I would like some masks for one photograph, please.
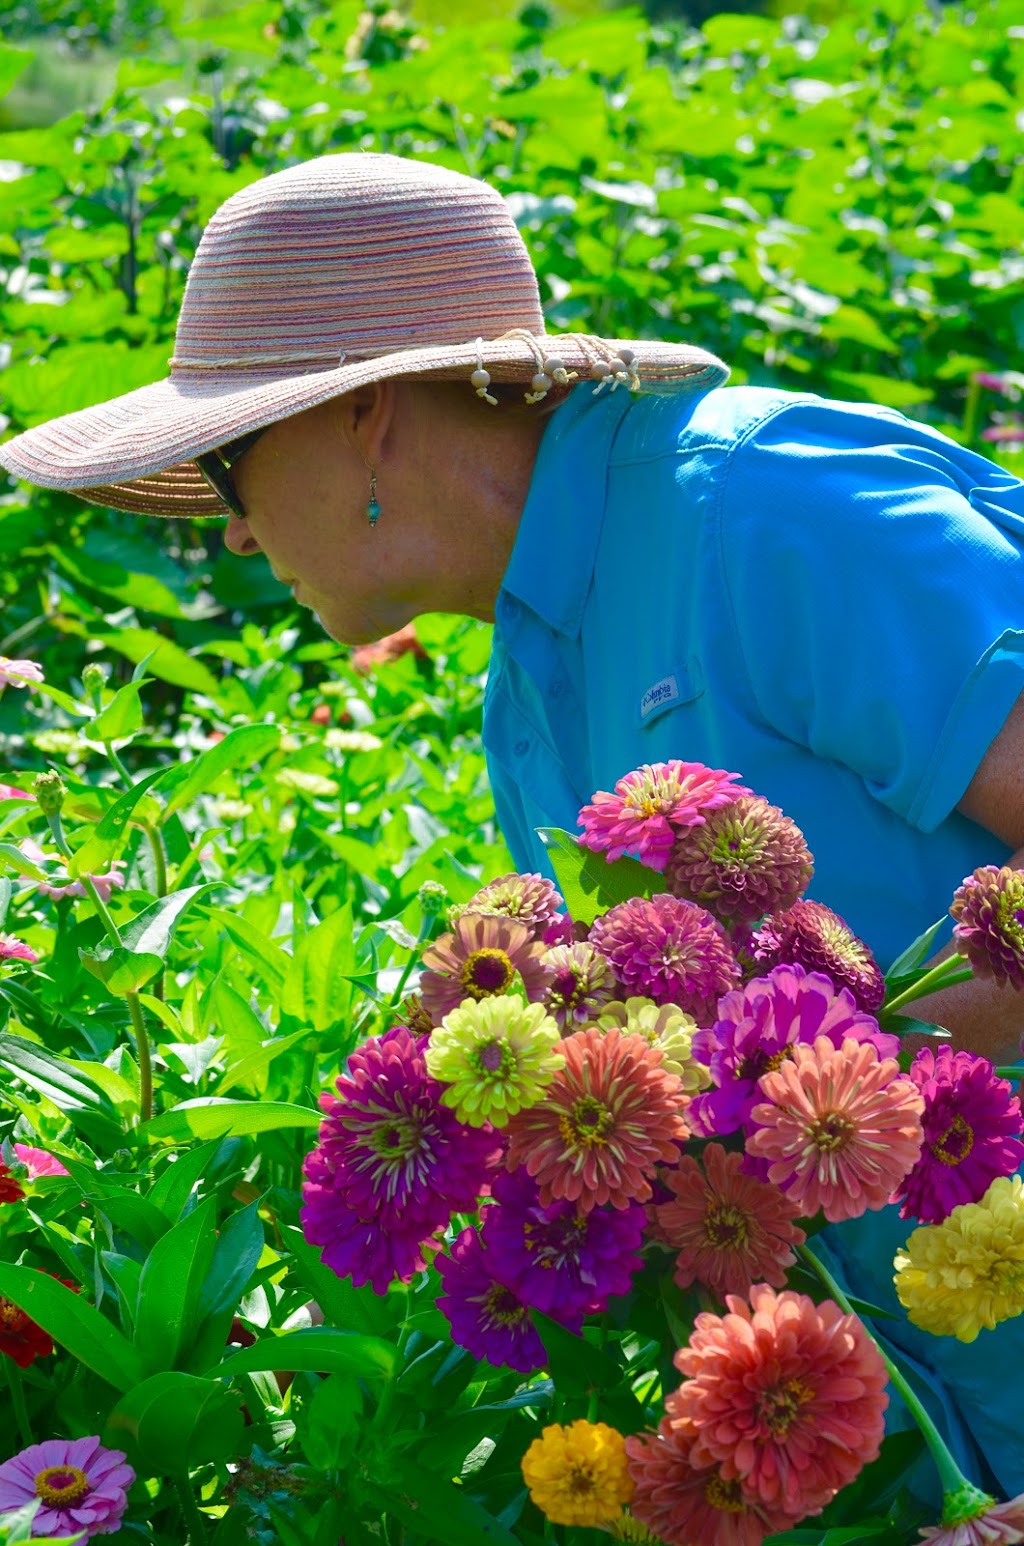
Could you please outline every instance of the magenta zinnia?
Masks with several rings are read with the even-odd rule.
[[[559,1200],[575,1201],[582,1212],[607,1203],[622,1210],[633,1201],[646,1202],[652,1195],[651,1177],[658,1162],[675,1162],[679,1143],[689,1135],[682,1114],[688,1101],[680,1081],[662,1068],[662,1052],[638,1035],[623,1036],[616,1028],[604,1033],[592,1027],[574,1033],[559,1044],[567,1062],[551,1083],[543,1100],[513,1117],[508,1125],[509,1145],[506,1162],[510,1169],[522,1165],[538,1181],[543,1206]]]
[[[918,1052],[908,1074],[924,1097],[924,1140],[919,1159],[897,1189],[895,1198],[902,1201],[901,1218],[915,1217],[924,1223],[940,1223],[958,1205],[980,1201],[994,1177],[1012,1175],[1024,1161],[1023,1122],[1019,1097],[1013,1095],[1009,1081],[997,1078],[989,1060],[942,1044],[936,1053],[926,1046]]]
[[[784,813],[761,796],[742,796],[734,802],[709,814],[704,824],[680,831],[669,856],[666,875],[670,892],[698,903],[722,920],[753,922],[767,913],[788,908],[801,897],[813,874],[813,861],[801,831]]]
[[[126,1492],[135,1479],[135,1473],[125,1462],[125,1453],[102,1447],[98,1437],[92,1436],[73,1440],[51,1439],[28,1447],[0,1465],[0,1513],[8,1513],[41,1499],[41,1504],[32,1521],[32,1535],[84,1537],[85,1542],[98,1535],[118,1532],[127,1502]]]
[[[953,933],[958,949],[966,956],[977,975],[994,978],[998,985],[1024,989],[1024,871],[1005,866],[986,865],[976,869],[956,891],[949,911],[955,922]]]
[[[527,1375],[542,1367],[547,1359],[544,1347],[531,1319],[528,1305],[521,1291],[514,1288],[473,1227],[467,1227],[457,1236],[448,1253],[435,1259],[445,1292],[437,1300],[437,1306],[450,1322],[452,1340],[478,1357],[498,1366],[505,1365]]]
[[[759,1080],[764,1101],[754,1107],[750,1117],[756,1129],[747,1139],[747,1152],[768,1162],[768,1179],[782,1188],[808,1217],[821,1209],[830,1222],[856,1218],[869,1209],[881,1209],[919,1158],[923,1135],[921,1119],[924,1103],[915,1082],[901,1074],[896,1059],[880,1059],[874,1044],[846,1039],[838,1051],[827,1036],[818,1036],[812,1046],[794,1045],[790,1059]]]
[[[803,898],[783,912],[774,913],[754,932],[753,953],[762,974],[777,964],[796,963],[808,970],[826,973],[838,987],[848,987],[861,1009],[871,1013],[880,1007],[886,995],[883,975],[869,947],[855,934],[841,917],[823,904]]]
[[[739,983],[740,971],[724,930],[709,913],[698,905],[661,893],[649,899],[637,897],[613,907],[593,923],[588,942],[608,960],[627,996],[646,996],[658,1004],[671,1003],[693,1015],[700,1025],[712,1021],[718,999]]]
[[[40,959],[38,954],[29,946],[11,934],[0,932],[0,960],[19,960],[35,964]]]
[[[423,1007],[435,1025],[466,999],[478,1000],[510,992],[520,980],[528,1000],[540,1000],[551,976],[544,964],[545,944],[533,938],[526,925],[509,917],[467,913],[457,919],[453,932],[443,935],[423,953],[424,971],[418,987]]]
[[[751,791],[734,783],[740,775],[710,768],[698,763],[672,761],[641,766],[616,782],[613,794],[601,790],[579,813],[578,824],[584,828],[580,843],[595,851],[606,851],[610,862],[627,853],[636,854],[644,865],[659,871],[664,869],[678,829],[702,823],[710,812]]]

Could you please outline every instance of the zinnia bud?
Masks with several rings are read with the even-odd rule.
[[[90,697],[96,697],[102,690],[108,678],[108,668],[98,662],[90,662],[83,667],[82,676],[83,687]]]
[[[48,816],[60,814],[67,791],[64,783],[58,772],[48,771],[37,775],[33,785],[33,792],[41,811]]]

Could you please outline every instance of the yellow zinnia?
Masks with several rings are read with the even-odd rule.
[[[972,1342],[983,1328],[994,1329],[997,1324],[1024,1312],[1024,1183],[1019,1176],[995,1178],[980,1202],[957,1206],[941,1224],[919,1227],[913,1232],[904,1251],[896,1253],[894,1281],[899,1299],[912,1323],[936,1335],[951,1335],[966,1343]]]
[[[617,1026],[625,1034],[641,1034],[651,1045],[660,1047],[663,1053],[663,1069],[679,1077],[688,1095],[710,1087],[711,1077],[708,1068],[694,1059],[691,1050],[692,1035],[698,1028],[694,1017],[671,1004],[659,1005],[648,997],[634,996],[622,1001],[613,1001],[603,1007],[596,1021],[602,1032]]]
[[[609,1425],[578,1419],[568,1426],[548,1425],[531,1444],[522,1459],[522,1472],[534,1503],[552,1523],[596,1527],[616,1521],[633,1494],[633,1483],[628,1470],[623,1436]]]
[[[525,1003],[515,995],[497,995],[479,1000],[467,998],[455,1009],[450,1011],[432,1033],[424,1056],[429,1075],[447,1085],[440,1099],[453,1109],[459,1120],[475,1127],[487,1122],[503,1127],[512,1115],[542,1099],[547,1087],[566,1061],[563,1053],[556,1050],[561,1040],[559,1028],[541,1003]]]

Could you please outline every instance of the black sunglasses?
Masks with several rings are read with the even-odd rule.
[[[245,519],[245,511],[234,486],[231,469],[269,427],[265,426],[226,443],[194,458],[197,467],[207,483],[231,512],[241,519]]]

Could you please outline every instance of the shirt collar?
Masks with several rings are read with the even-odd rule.
[[[587,384],[580,384],[550,416],[539,446],[526,501],[501,589],[519,599],[555,631],[573,638],[578,635],[591,582],[605,511],[609,454],[620,424],[632,403],[628,391],[603,391],[597,398]]]

